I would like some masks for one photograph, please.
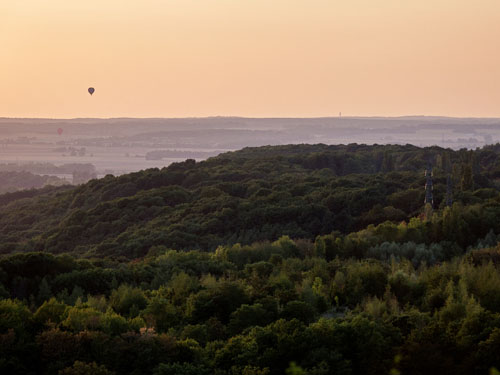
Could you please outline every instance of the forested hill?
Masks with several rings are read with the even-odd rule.
[[[495,374],[500,365],[500,193],[500,144],[474,151],[406,146],[349,146],[300,145],[243,149],[198,163],[192,160],[118,177],[108,176],[77,187],[61,186],[0,195],[0,374],[204,375],[365,374]],[[432,165],[434,209],[424,203],[425,169]]]
[[[472,151],[464,150],[454,151],[437,147],[421,148],[414,146],[349,145],[329,146],[320,144],[259,147],[226,153],[199,163],[189,160],[161,169],[152,169],[117,177],[107,176],[72,189],[46,189],[38,194],[17,193],[0,196],[0,253],[43,251],[54,253],[70,252],[78,255],[134,259],[165,248],[214,250],[220,245],[240,243],[245,244],[268,240],[273,241],[284,235],[294,239],[315,240],[318,235],[334,234],[339,238],[370,232],[371,239],[367,244],[357,246],[355,252],[361,252],[386,240],[406,241],[411,240],[417,243],[452,242],[462,249],[475,244],[491,230],[500,232],[500,200],[498,190],[500,183],[500,144]],[[416,229],[392,238],[381,234],[388,223],[360,231],[370,225],[393,221],[393,228],[423,213],[425,170],[430,163],[433,169],[434,216],[413,225]],[[461,236],[446,232],[446,221],[448,216],[463,226]],[[454,207],[444,210],[448,175],[451,179]]]

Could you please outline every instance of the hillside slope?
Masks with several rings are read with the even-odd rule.
[[[78,187],[51,187],[0,195],[0,323],[0,373],[5,374],[93,374],[282,375],[286,373],[323,374],[493,374],[500,366],[498,351],[500,340],[500,213],[498,145],[471,152],[409,146],[344,146],[302,145],[243,149],[198,163],[190,160],[164,168],[93,181]],[[424,204],[424,171],[429,162],[433,165],[434,211]],[[454,204],[446,204],[444,198],[452,192]]]
[[[347,233],[386,221],[400,222],[421,214],[424,200],[424,171],[430,161],[434,169],[434,200],[436,208],[443,208],[448,174],[452,177],[454,201],[467,205],[481,204],[498,196],[499,162],[500,146],[492,146],[474,151],[453,151],[437,147],[344,145],[328,146],[319,144],[247,148],[236,152],[226,153],[199,163],[189,160],[161,169],[152,169],[117,177],[109,176],[72,189],[54,189],[30,198],[0,197],[0,252],[5,254],[17,251],[46,251],[54,253],[71,252],[78,254],[132,258],[144,256],[157,245],[169,248],[214,250],[218,245],[273,240],[283,235],[314,240],[316,236],[334,232]],[[482,236],[491,228],[485,228],[476,235]]]

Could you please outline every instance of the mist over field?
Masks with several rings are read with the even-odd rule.
[[[228,117],[163,119],[140,119],[126,118],[104,119],[71,119],[65,120],[43,119],[0,119],[0,172],[29,172],[36,175],[55,177],[29,181],[18,176],[17,180],[25,180],[18,187],[40,187],[47,184],[79,183],[108,174],[118,175],[150,168],[162,168],[172,163],[188,159],[203,160],[220,153],[254,146],[310,143],[337,144],[411,144],[419,146],[438,145],[445,148],[457,149],[464,148],[471,149],[498,142],[500,138],[500,119],[490,118],[457,118],[412,116],[388,118],[379,117],[279,118],[250,118]]]

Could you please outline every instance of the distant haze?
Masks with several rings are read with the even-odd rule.
[[[0,117],[170,117],[232,115],[255,117],[288,117],[337,116],[339,112],[353,116],[378,115],[428,115],[500,117],[500,0],[309,0],[91,0],[79,1],[57,0],[7,0],[0,3]],[[97,89],[92,97],[87,92],[89,85]]]
[[[490,118],[401,117],[387,118],[338,117],[332,118],[265,118],[213,117],[209,118],[161,118],[139,119],[132,118],[52,120],[48,119],[16,119],[0,118],[0,171],[26,172],[57,177],[82,182],[82,172],[89,178],[112,174],[116,175],[156,167],[160,168],[188,158],[203,160],[221,153],[251,146],[276,145],[309,143],[340,144],[358,143],[373,144],[414,144],[420,146],[438,145],[451,149],[475,148],[500,141],[500,119]],[[74,171],[79,174],[76,179],[72,176]]]

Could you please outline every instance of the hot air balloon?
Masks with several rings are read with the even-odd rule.
[[[94,93],[95,89],[93,87],[89,87],[88,90],[89,94],[92,95]]]
[[[63,129],[62,128],[58,128],[57,131],[57,132],[60,136],[63,132]]]

